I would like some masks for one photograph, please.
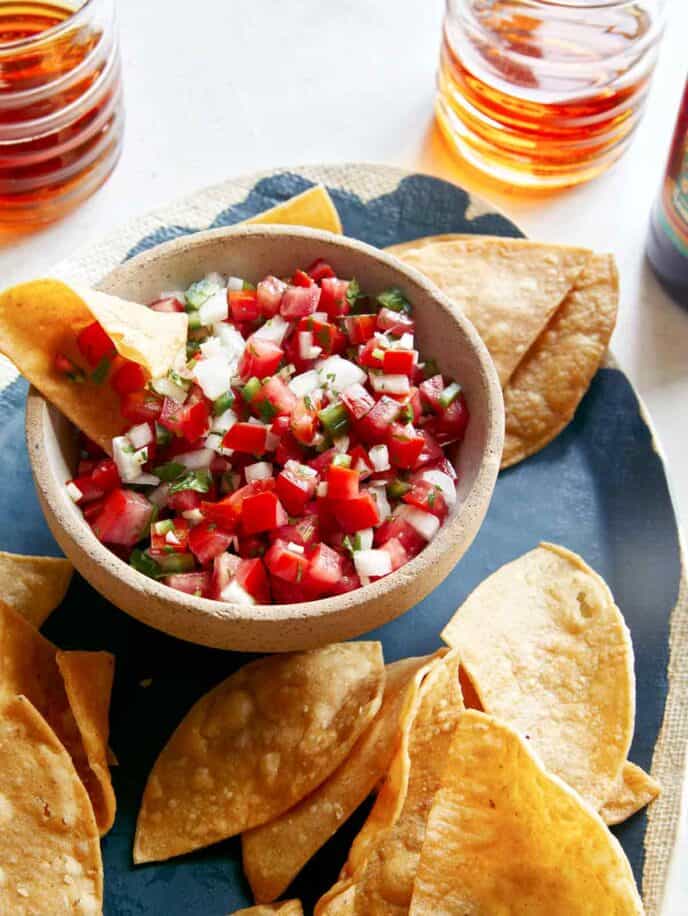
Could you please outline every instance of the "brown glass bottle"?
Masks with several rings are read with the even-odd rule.
[[[677,301],[688,307],[688,82],[683,96],[666,170],[661,189],[653,209],[647,246],[648,257],[661,283]]]

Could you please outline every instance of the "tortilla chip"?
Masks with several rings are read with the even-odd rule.
[[[346,881],[339,882],[318,900],[314,909],[314,916],[353,916],[356,892],[356,885],[351,878]]]
[[[504,392],[506,420],[502,468],[510,466],[537,452],[554,439],[570,421],[605,356],[616,321],[618,300],[618,275],[613,255],[595,255],[591,259],[556,313],[516,370]]]
[[[385,687],[381,708],[376,717],[352,749],[348,757],[326,781],[298,804],[275,820],[242,834],[242,850],[244,871],[257,901],[271,901],[280,896],[304,866],[370,794],[385,776],[395,751],[395,740],[406,689],[416,672],[428,662],[428,658],[410,658],[387,665]]]
[[[0,910],[13,916],[66,913],[84,916],[98,916],[102,912],[103,874],[98,833],[89,799],[69,757],[54,732],[26,698],[19,695],[4,705],[0,714],[0,852]]]
[[[276,206],[245,221],[246,224],[275,224],[301,226],[330,231],[337,234],[341,234],[343,230],[339,216],[333,202],[326,189],[321,185],[317,185]]]
[[[36,627],[40,627],[54,609],[62,602],[72,577],[73,567],[69,561],[63,558],[28,556],[13,554],[0,551],[0,593],[10,606]]]
[[[612,796],[626,759],[634,729],[635,687],[632,646],[629,631],[606,583],[577,555],[557,545],[544,544],[496,571],[474,590],[442,632],[442,639],[460,652],[461,661],[485,711],[504,720],[528,737],[548,768],[578,791],[597,810]]]
[[[110,776],[108,757],[109,711],[114,672],[115,657],[108,652],[58,651],[56,658],[58,667],[62,676],[69,703],[80,733],[87,762],[93,774],[88,786],[93,804],[96,821],[101,835],[107,833],[115,822],[116,800]]]
[[[599,814],[607,825],[619,824],[629,818],[658,797],[661,791],[661,786],[654,778],[632,762],[627,761],[623,767],[620,779],[613,796],[607,800],[601,808]]]
[[[473,323],[492,356],[502,387],[506,386],[518,365],[572,287],[592,254],[586,249],[541,244],[527,240],[475,236],[444,241],[431,238],[392,247],[388,250],[432,280]]]
[[[246,665],[199,700],[178,727],[160,755],[148,779],[137,824],[133,861],[138,863],[165,859],[208,845],[274,819],[312,792],[340,765],[380,708],[385,676],[380,643],[356,642],[331,645],[308,652],[269,656]]]
[[[259,905],[235,911],[231,916],[273,916],[274,913],[278,916],[303,916],[303,910],[300,901],[296,900],[290,900],[273,904]]]
[[[398,819],[381,837],[357,879],[354,912],[355,916],[369,916],[373,914],[406,914],[412,897],[413,886],[424,837],[427,818],[445,766],[447,753],[457,724],[463,712],[463,706],[458,677],[458,654],[454,652],[437,662],[422,684],[420,702],[411,729],[409,746],[410,768],[405,800]]]
[[[546,771],[529,742],[505,724],[477,711],[467,711],[460,721],[448,753],[446,771],[429,816],[409,916],[460,916],[467,914],[507,913],[519,916],[596,916],[600,914],[643,914],[643,909],[629,864],[620,845],[597,814],[571,788]]]
[[[57,649],[21,616],[0,601],[0,707],[18,694],[25,695],[47,721],[71,756],[75,767],[93,803],[95,810],[99,810],[102,789],[90,765],[79,728],[71,708],[63,679],[57,663]]]

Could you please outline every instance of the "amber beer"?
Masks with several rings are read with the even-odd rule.
[[[688,81],[682,100],[663,183],[652,213],[647,251],[649,259],[660,280],[673,296],[684,305],[688,306]]]
[[[625,150],[642,113],[664,20],[662,0],[452,0],[448,0],[439,70],[436,112],[439,126],[451,145],[466,159],[499,180],[519,186],[537,188],[572,185],[594,177],[612,164]]]

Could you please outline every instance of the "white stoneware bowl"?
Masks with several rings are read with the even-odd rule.
[[[425,278],[390,255],[357,241],[320,231],[286,227],[254,227],[202,232],[163,244],[119,266],[100,283],[101,289],[135,301],[148,302],[165,289],[183,288],[212,270],[257,280],[266,274],[284,275],[323,256],[340,276],[357,278],[364,290],[375,293],[394,285],[405,291],[413,306],[421,354],[434,357],[444,373],[457,379],[463,387],[472,417],[457,459],[458,497],[456,508],[432,542],[403,568],[363,588],[335,597],[300,604],[240,606],[189,596],[139,574],[98,541],[63,486],[73,474],[77,455],[74,431],[68,421],[33,388],[29,391],[26,413],[27,444],[40,503],[54,537],[79,572],[114,605],[151,626],[188,641],[225,649],[261,652],[303,649],[363,634],[399,616],[421,600],[443,580],[471,544],[485,516],[495,484],[502,449],[504,419],[501,389],[489,354],[469,321]]]

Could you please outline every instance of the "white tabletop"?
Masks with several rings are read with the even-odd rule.
[[[491,198],[533,238],[586,245],[615,253],[622,277],[622,305],[612,348],[647,403],[665,453],[683,528],[688,529],[688,314],[663,294],[643,259],[649,213],[662,173],[687,66],[688,2],[675,0],[646,114],[629,152],[615,168],[593,183],[574,190],[528,199],[516,192],[505,193],[449,154],[433,125],[432,106],[443,0],[289,0],[201,0],[189,5],[167,0],[119,0],[127,111],[127,132],[122,160],[107,185],[81,209],[61,223],[25,239],[0,246],[0,277],[3,284],[45,273],[52,264],[131,217],[232,175],[280,165],[361,160],[396,164],[446,177]],[[688,913],[688,843],[684,840],[675,866],[665,915],[672,916]]]

